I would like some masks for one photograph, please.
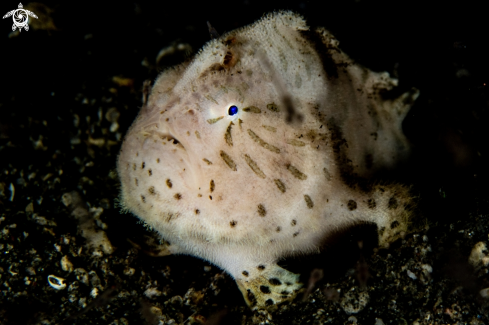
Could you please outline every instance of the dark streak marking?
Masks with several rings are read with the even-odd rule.
[[[331,175],[327,169],[326,167],[322,169],[324,170],[323,171],[325,175],[327,180],[331,180],[332,179]]]
[[[224,118],[224,116],[220,116],[222,117],[212,118],[214,119],[209,119],[206,121],[210,124],[213,124]]]
[[[252,139],[256,142],[261,146],[271,151],[276,153],[280,153],[280,149],[274,146],[269,144],[263,140],[255,133],[250,129],[248,129],[248,133]]]
[[[215,184],[214,180],[211,180],[210,183],[210,190],[211,194],[213,192],[215,188]]]
[[[142,162],[141,167],[143,170],[145,167],[145,162]]]
[[[235,124],[231,121],[225,133],[224,137],[226,142],[229,146],[233,146],[232,136],[231,133],[232,125],[234,125]]]
[[[221,149],[220,154],[221,157],[227,165],[234,171],[237,171],[236,165],[229,155],[223,151]]]
[[[257,165],[250,157],[249,155],[245,154],[245,158],[246,162],[256,175],[264,179],[266,177],[265,175]]]
[[[304,195],[304,198],[306,202],[308,208],[311,209],[314,207],[314,204],[312,200],[309,195]]]
[[[296,168],[293,166],[289,164],[288,166],[287,164],[287,169],[291,172],[293,176],[301,180],[305,180],[307,179],[307,175],[306,175],[301,172]]]
[[[299,140],[295,139],[288,139],[287,138],[286,143],[294,146],[301,147],[305,146],[305,143]]]
[[[258,207],[258,214],[262,217],[264,217],[266,214],[267,213],[265,207],[261,204],[259,204]]]
[[[209,165],[213,164],[212,163],[211,161],[205,158],[203,158],[203,161],[207,163]]]
[[[243,108],[244,113],[245,112],[256,113],[261,113],[261,111],[258,107],[254,106],[248,106],[250,107]]]
[[[279,179],[275,179],[274,181],[278,188],[282,193],[285,193],[286,192],[286,188],[284,183]]]
[[[272,132],[276,132],[277,130],[276,128],[268,125],[262,125],[262,127],[268,131]]]
[[[135,185],[138,186],[138,180],[139,179],[135,178]]]

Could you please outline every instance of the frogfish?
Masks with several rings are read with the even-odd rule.
[[[332,233],[359,223],[377,224],[379,246],[386,247],[411,229],[415,203],[409,186],[396,183],[376,182],[375,175],[379,172],[392,169],[409,158],[412,148],[402,129],[402,122],[420,92],[415,88],[396,96],[392,95],[399,82],[386,72],[375,72],[357,63],[340,49],[338,40],[323,27],[310,28],[302,16],[286,10],[266,15],[253,24],[227,33],[210,41],[189,61],[166,70],[158,76],[147,99],[125,137],[118,157],[117,168],[121,183],[121,205],[138,217],[169,243],[168,251],[173,254],[187,254],[204,259],[223,269],[234,278],[247,304],[253,308],[268,308],[293,299],[302,287],[299,276],[279,266],[276,262],[288,256],[317,252]]]

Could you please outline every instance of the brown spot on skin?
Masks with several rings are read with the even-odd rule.
[[[228,66],[228,68],[233,60],[233,54],[229,51],[228,51],[225,56],[223,61],[223,65]]]
[[[376,208],[376,201],[373,199],[368,199],[367,204],[370,209],[372,209]]]
[[[212,200],[212,196],[211,195],[209,196],[210,200]]]
[[[210,183],[210,192],[213,192],[215,188],[215,184],[214,180],[211,180]]]
[[[257,268],[258,270],[263,271],[265,268],[265,266],[263,265],[259,265]]]
[[[236,165],[229,155],[223,151],[221,149],[220,154],[221,157],[231,170],[236,171],[237,171],[237,169]]]
[[[152,195],[155,195],[156,193],[155,188],[156,187],[152,186],[148,188],[148,192]]]
[[[276,232],[280,232],[281,231],[281,227],[279,225],[276,229]]]
[[[270,294],[271,292],[268,286],[265,286],[261,285],[260,287],[260,291],[265,294]]]
[[[305,180],[307,179],[307,175],[304,174],[295,167],[289,164],[289,165],[286,166],[288,170],[292,173],[293,176],[301,180]]]
[[[265,207],[261,204],[259,204],[258,207],[258,214],[262,217],[264,217],[266,214],[267,213]]]
[[[199,192],[198,197],[202,197],[202,193],[201,195]]]
[[[196,209],[195,212],[196,215],[200,214],[200,210],[198,209]]]
[[[133,170],[136,170],[136,165],[137,164],[133,163]]]
[[[145,167],[145,162],[142,162],[141,167],[143,170]]]
[[[393,229],[399,226],[399,222],[396,220],[397,221],[393,221],[390,226],[391,228],[392,229]]]
[[[158,163],[160,163],[160,158],[157,158],[156,161]]]
[[[350,211],[352,211],[356,209],[357,207],[357,203],[353,200],[349,200],[347,206]]]
[[[139,179],[135,178],[135,185],[138,186],[138,180]]]
[[[304,198],[306,202],[308,208],[311,209],[314,207],[314,204],[312,200],[309,195],[304,195]]]
[[[274,146],[269,144],[263,140],[255,133],[250,129],[248,129],[248,133],[253,140],[261,146],[271,151],[276,153],[280,153],[280,149]]]
[[[256,305],[256,299],[254,295],[249,288],[248,290],[247,288],[247,293],[248,301],[249,301],[251,306],[252,306]]]
[[[183,196],[179,193],[176,193],[174,196],[175,199],[180,200],[182,197]]]
[[[213,164],[212,163],[212,162],[205,158],[203,158],[203,161],[207,163],[209,165]]]
[[[172,183],[170,179],[168,179],[167,178],[166,183],[169,188],[172,188]]]
[[[198,139],[201,139],[200,133],[197,131],[195,131],[195,134]]]
[[[293,237],[297,237],[299,233],[300,232],[297,232],[293,234]]]
[[[297,222],[294,218],[291,222],[291,226],[296,226]]]
[[[283,193],[287,192],[286,191],[286,188],[284,183],[279,179],[275,179],[274,181],[279,190]]]
[[[246,162],[255,174],[261,178],[266,178],[265,174],[264,174],[255,162],[251,159],[249,155],[245,154],[245,160]]]
[[[274,103],[269,103],[271,104],[267,104],[267,109],[269,109],[271,111],[275,112],[279,112],[279,110],[278,106]]]
[[[145,196],[141,195],[141,200],[144,204],[146,201]]]
[[[388,205],[388,209],[396,209],[398,207],[398,203],[396,199],[397,198],[391,197],[389,200]]]
[[[261,113],[261,111],[258,107],[254,106],[248,106],[250,107],[243,108],[244,113],[245,112],[256,113]]]
[[[243,271],[242,274],[246,277],[250,276],[248,275],[250,274],[246,271]]]
[[[276,278],[270,278],[269,281],[270,284],[275,286],[280,285],[282,284],[280,280]]]
[[[151,176],[152,176],[152,169],[149,169],[148,171],[148,175]]]
[[[238,221],[234,221],[234,220],[230,222],[231,229],[232,228],[234,228],[236,226],[237,222]]]
[[[224,137],[226,142],[229,146],[233,146],[233,144],[231,132],[232,126],[235,124],[231,121],[225,133]]]

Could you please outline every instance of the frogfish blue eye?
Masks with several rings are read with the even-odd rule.
[[[236,114],[237,114],[238,110],[237,106],[233,105],[229,107],[228,112],[229,115],[232,116]]]

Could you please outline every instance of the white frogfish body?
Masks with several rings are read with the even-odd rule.
[[[361,222],[372,222],[378,225],[380,246],[386,246],[409,230],[413,204],[407,188],[401,185],[364,182],[379,171],[392,168],[409,156],[411,146],[402,132],[401,122],[418,94],[415,89],[396,98],[385,99],[385,94],[398,84],[386,73],[373,72],[355,63],[339,49],[337,40],[323,28],[309,29],[302,17],[290,12],[279,12],[267,16],[255,23],[211,41],[189,62],[163,72],[158,78],[149,97],[126,136],[118,160],[118,171],[121,181],[121,200],[124,206],[161,234],[171,245],[171,252],[190,254],[215,263],[235,278],[248,304],[255,307],[272,306],[294,297],[301,286],[296,275],[278,266],[277,261],[285,256],[316,251],[331,232]]]

